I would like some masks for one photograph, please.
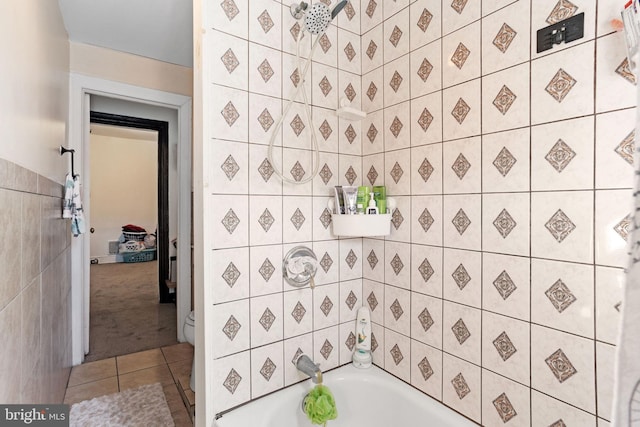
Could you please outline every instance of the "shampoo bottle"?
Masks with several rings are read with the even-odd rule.
[[[356,340],[355,351],[352,358],[354,366],[358,368],[368,368],[372,366],[371,343],[371,326],[370,313],[368,307],[360,307],[357,313],[356,324]]]

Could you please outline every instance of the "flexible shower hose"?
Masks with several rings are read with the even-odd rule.
[[[281,127],[286,116],[291,108],[301,89],[304,88],[305,79],[314,54],[321,36],[324,32],[317,35],[312,47],[311,51],[303,68],[300,53],[300,43],[305,29],[301,28],[296,38],[296,63],[300,76],[299,82],[290,92],[288,102],[270,137],[268,148],[268,160],[271,164],[274,170],[275,174],[285,182],[296,185],[301,185],[309,182],[317,175],[319,167],[319,148],[317,140],[317,136],[306,91],[302,90],[305,114],[307,121],[311,128],[311,137],[313,149],[313,158],[312,162],[313,168],[311,175],[298,181],[284,176],[284,170],[279,170],[273,159],[273,151],[275,139]]]

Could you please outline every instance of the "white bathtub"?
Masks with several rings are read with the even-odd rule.
[[[398,379],[375,366],[369,369],[357,369],[350,364],[324,374],[323,384],[330,388],[335,398],[338,414],[338,419],[327,422],[327,427],[411,427],[416,426],[455,427],[476,426],[476,424]],[[301,409],[301,401],[314,385],[308,380],[259,399],[229,412],[220,417],[214,425],[218,427],[314,427]]]

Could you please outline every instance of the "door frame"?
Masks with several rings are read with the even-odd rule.
[[[184,320],[191,310],[191,237],[192,151],[192,97],[132,85],[124,83],[71,73],[69,88],[69,112],[67,133],[68,147],[74,149],[80,164],[79,172],[82,178],[81,192],[90,187],[89,126],[89,95],[97,95],[177,110],[179,140],[177,145],[178,175],[177,286],[176,290],[177,320],[177,337],[180,342],[185,341],[182,325]],[[73,366],[82,363],[89,348],[89,304],[90,252],[89,237],[85,234],[71,240],[71,294],[72,360]],[[86,198],[87,202],[83,208],[90,219],[90,200]]]
[[[158,265],[158,286],[160,303],[170,303],[174,300],[165,281],[169,278],[169,182],[169,151],[168,147],[169,133],[169,122],[163,121],[94,111],[90,111],[90,123],[157,131],[157,219],[156,242]]]

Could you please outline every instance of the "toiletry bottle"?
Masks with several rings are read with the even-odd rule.
[[[335,186],[334,191],[335,189],[335,206],[336,204],[335,213],[338,214],[345,214],[345,207],[343,194],[343,190],[342,186]]]
[[[357,192],[357,214],[364,214],[367,207],[369,203],[369,196],[371,191],[368,186],[359,186]]]
[[[387,214],[386,197],[386,186],[374,186],[373,189],[374,196],[376,203],[377,208],[378,206],[378,212],[381,214]]]
[[[374,194],[373,191],[370,195],[369,204],[366,211],[367,214],[378,214],[379,212],[374,198]]]
[[[368,368],[372,365],[371,342],[371,326],[370,313],[368,308],[364,306],[358,309],[356,320],[356,341],[355,350],[352,358],[354,366],[358,368]]]
[[[345,210],[345,214],[351,215],[355,215],[357,212],[357,187],[353,186],[342,186]]]

